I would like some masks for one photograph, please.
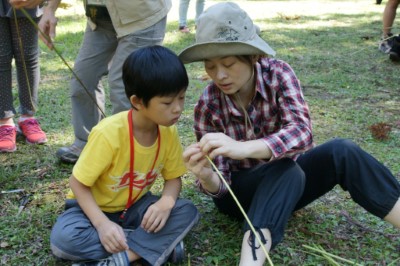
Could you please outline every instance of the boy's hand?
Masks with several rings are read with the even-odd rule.
[[[101,242],[106,251],[110,253],[118,253],[129,249],[125,235],[122,228],[117,224],[109,220],[103,222],[96,227]]]
[[[141,225],[143,229],[150,233],[156,233],[162,229],[164,227],[169,216],[172,208],[171,208],[164,202],[162,200],[158,200],[158,201],[151,205],[150,205],[145,214],[143,218],[142,223]]]

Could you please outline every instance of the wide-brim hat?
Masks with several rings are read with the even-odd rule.
[[[273,56],[277,53],[270,47],[266,41],[259,37],[259,27],[256,26],[246,12],[239,7],[236,3],[228,2],[223,2],[211,6],[200,15],[197,21],[196,38],[196,43],[186,48],[179,54],[179,58],[185,63],[193,62],[215,57],[220,57],[236,55],[266,55]]]

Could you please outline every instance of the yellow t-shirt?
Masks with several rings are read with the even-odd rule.
[[[106,212],[115,212],[122,211],[125,207],[128,199],[129,189],[130,145],[128,118],[128,112],[125,111],[103,119],[98,125],[93,128],[89,136],[88,141],[73,169],[73,175],[83,184],[90,187],[95,200],[101,209]],[[146,180],[146,175],[150,171],[156,155],[158,145],[156,140],[153,145],[149,147],[144,147],[134,140],[134,181],[132,197],[138,199],[150,190],[157,176],[161,174],[165,181],[182,176],[187,170],[184,165],[182,154],[183,150],[180,141],[176,126],[164,127],[159,125],[160,133],[160,151],[152,174]],[[76,198],[71,190],[66,194],[69,199]]]

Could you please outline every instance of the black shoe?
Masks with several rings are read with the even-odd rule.
[[[400,62],[400,36],[397,36],[393,38],[392,47],[390,50],[389,55],[390,60],[394,62]]]
[[[68,147],[63,147],[58,150],[56,154],[57,157],[62,161],[66,163],[75,164],[79,157],[82,150],[83,149],[81,149],[73,144],[74,145],[72,145]]]
[[[183,262],[185,258],[185,253],[184,244],[183,240],[179,242],[177,246],[176,246],[171,254],[168,259],[168,262],[175,263],[177,263],[178,264]]]

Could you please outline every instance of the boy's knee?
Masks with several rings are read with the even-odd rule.
[[[184,217],[190,218],[190,220],[198,220],[199,216],[199,213],[197,208],[193,203],[192,201],[185,199],[179,199],[178,202],[179,208],[181,212],[182,213],[186,216]]]

